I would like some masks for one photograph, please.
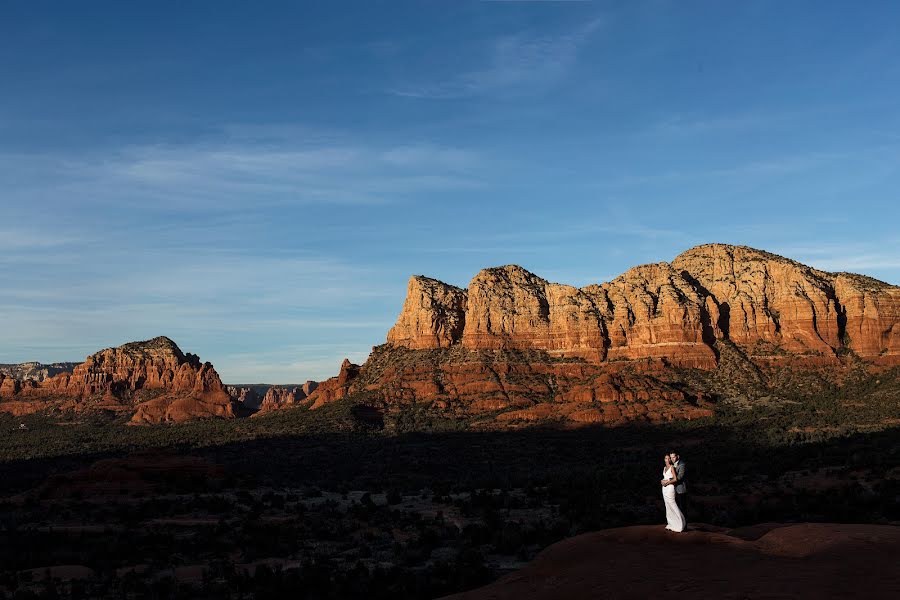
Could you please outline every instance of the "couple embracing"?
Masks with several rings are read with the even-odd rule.
[[[665,504],[667,524],[666,529],[676,532],[682,532],[686,527],[686,521],[684,513],[686,497],[686,485],[685,481],[686,467],[677,452],[670,452],[664,456],[664,464],[663,477],[661,481],[662,491]]]

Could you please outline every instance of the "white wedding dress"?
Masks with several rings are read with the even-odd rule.
[[[679,508],[676,501],[676,485],[662,486],[662,493],[665,504],[667,524],[666,529],[676,532],[681,532],[685,530],[686,523],[685,517]],[[675,477],[671,468],[665,468],[663,474],[663,479],[670,479]]]

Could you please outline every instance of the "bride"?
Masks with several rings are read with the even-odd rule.
[[[664,458],[665,468],[664,466],[663,477],[660,482],[662,486],[662,493],[665,504],[667,524],[666,529],[676,532],[681,532],[685,529],[686,523],[685,518],[678,506],[676,500],[676,488],[674,484],[676,477],[674,467],[668,454]]]

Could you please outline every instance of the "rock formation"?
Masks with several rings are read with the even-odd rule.
[[[878,368],[900,364],[900,288],[862,275],[824,272],[774,254],[741,246],[710,244],[692,248],[671,261],[634,267],[611,281],[581,288],[550,282],[514,265],[483,269],[464,290],[421,275],[410,278],[404,305],[384,344],[376,347],[362,367],[344,360],[339,375],[319,384],[269,387],[259,404],[259,414],[294,406],[315,408],[356,393],[374,408],[396,415],[413,408],[512,426],[547,420],[612,424],[702,417],[712,414],[712,401],[724,392],[684,374],[714,371],[718,380],[766,382],[762,369],[801,368],[839,369],[850,360]],[[0,373],[0,409],[17,414],[52,408],[75,410],[98,408],[134,412],[133,423],[152,423],[213,416],[234,417],[233,397],[241,408],[255,409],[251,386],[226,391],[211,365],[181,351],[166,337],[101,351],[79,366],[41,381]]]
[[[173,341],[165,336],[146,341],[129,343],[116,348],[109,348],[93,354],[70,372],[64,372],[40,382],[14,380],[0,376],[0,410],[19,413],[52,408],[63,410],[109,409],[121,412],[134,410],[133,423],[177,422],[194,418],[234,416],[231,401],[211,363],[201,363],[196,355],[183,353]]]
[[[259,411],[266,412],[298,404],[308,396],[301,387],[293,387],[271,386],[260,404]]]
[[[388,413],[416,405],[459,416],[479,416],[511,424],[553,419],[579,423],[618,423],[634,420],[660,421],[711,415],[710,397],[678,375],[672,367],[719,371],[720,355],[736,358],[758,378],[760,366],[838,368],[842,356],[851,355],[875,365],[900,365],[900,288],[860,275],[823,272],[776,255],[746,247],[714,244],[689,249],[671,262],[636,266],[609,282],[579,288],[549,282],[516,265],[484,269],[475,276],[465,290],[422,276],[411,277],[403,307],[385,345],[377,347],[363,366],[350,372],[346,360],[339,377],[328,381],[305,402],[314,407],[355,392],[369,394]]]
[[[607,283],[579,288],[549,282],[515,265],[481,270],[464,290],[421,276],[411,278],[404,306],[387,339],[389,344],[415,349],[439,349],[458,345],[469,350],[498,349],[543,350],[554,356],[585,358],[591,362],[652,358],[677,366],[712,368],[716,365],[715,341],[722,338],[755,351],[817,356],[830,356],[847,349],[864,358],[892,364],[900,363],[900,288],[867,277],[843,273],[826,273],[773,254],[741,246],[712,244],[695,247],[676,257],[673,262],[638,266]]]
[[[271,386],[261,385],[242,386],[230,385],[226,385],[225,390],[229,395],[233,401],[252,410],[258,410],[263,399]],[[262,387],[262,394],[259,392]]]
[[[360,373],[361,367],[351,362],[345,358],[340,369],[339,375],[317,384],[313,388],[307,399],[308,405],[312,408],[317,408],[325,404],[342,398],[349,394]]]
[[[44,364],[32,361],[30,362],[15,364],[0,364],[0,376],[4,376],[21,381],[26,380],[31,380],[39,382],[63,372],[70,371],[79,363],[64,362],[48,364]]]
[[[612,598],[683,598],[686,592],[694,598],[764,597],[795,598],[891,598],[900,590],[900,571],[895,567],[900,559],[900,528],[887,525],[812,523],[768,524],[732,530],[700,525],[678,535],[665,531],[662,525],[628,527],[594,532],[563,540],[542,551],[531,564],[482,588],[450,596],[444,600],[520,600]]]
[[[451,285],[422,276],[413,276],[409,281],[406,299],[396,325],[388,332],[388,342],[402,345],[412,348],[435,348],[448,347],[457,341],[463,333],[466,305],[466,292]]]

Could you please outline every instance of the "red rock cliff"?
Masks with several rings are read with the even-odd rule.
[[[790,354],[829,358],[843,350],[851,350],[863,358],[889,364],[900,362],[900,288],[867,277],[842,273],[827,273],[767,252],[740,246],[713,244],[695,247],[676,257],[673,262],[638,266],[609,282],[580,289],[549,282],[515,265],[486,269],[475,275],[466,291],[422,276],[411,278],[407,297],[397,322],[388,335],[388,344],[415,349],[437,349],[459,345],[470,350],[518,349],[547,351],[550,355],[580,357],[595,362],[623,359],[653,358],[684,367],[713,368],[716,364],[715,340],[726,339],[746,348],[755,356]]]
[[[0,381],[0,408],[14,412],[30,412],[47,408],[82,410],[104,408],[122,411],[135,409],[132,423],[155,423],[165,421],[179,421],[203,417],[233,417],[231,401],[211,363],[201,363],[196,355],[183,353],[171,339],[162,336],[146,341],[129,343],[116,348],[109,348],[93,354],[69,373],[62,373],[39,383],[11,386],[5,381]]]

